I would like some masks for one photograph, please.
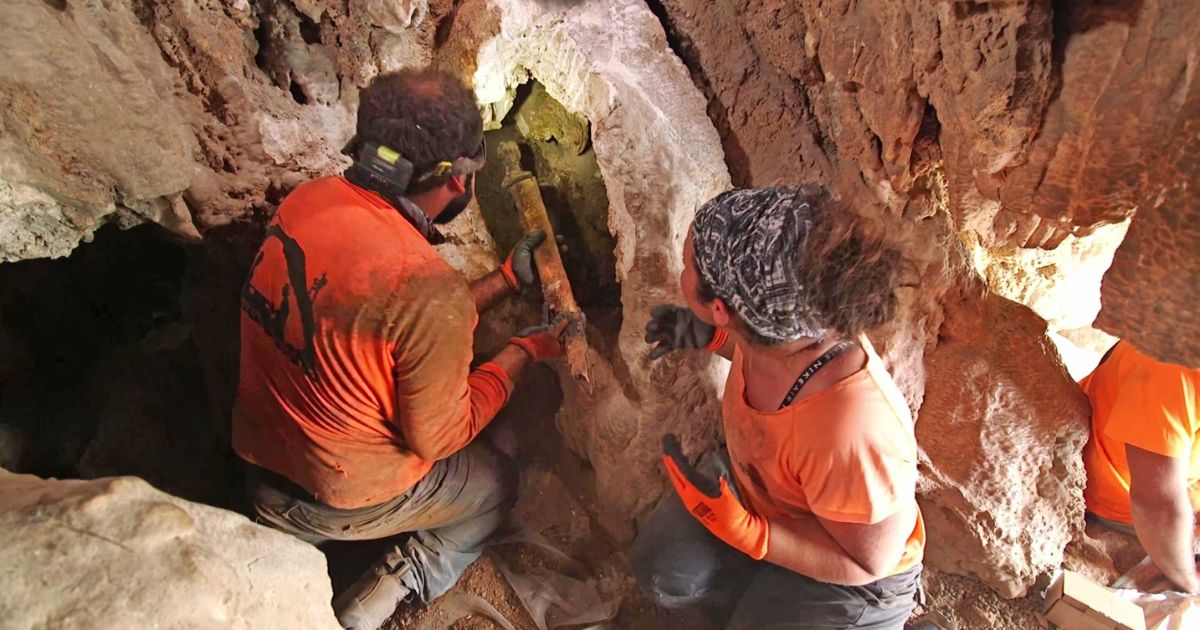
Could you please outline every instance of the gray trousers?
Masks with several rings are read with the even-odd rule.
[[[247,492],[258,521],[314,544],[330,540],[371,540],[412,533],[398,548],[410,569],[401,579],[427,603],[451,588],[470,564],[480,556],[487,538],[499,528],[507,516],[515,499],[516,472],[507,457],[478,440],[449,458],[438,462],[413,488],[389,501],[373,506],[347,510],[333,508],[315,501],[307,492],[280,476],[248,465]]]
[[[635,576],[643,592],[653,601],[666,608],[697,607],[734,608],[726,627],[732,629],[819,629],[846,628],[881,630],[900,630],[915,607],[919,596],[921,567],[862,586],[843,586],[820,582],[771,563],[754,560],[717,539],[689,513],[675,492],[670,490],[650,516],[635,538],[632,555]],[[728,470],[727,454],[706,453],[697,469],[713,478]]]

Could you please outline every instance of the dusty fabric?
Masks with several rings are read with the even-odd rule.
[[[410,490],[384,504],[351,510],[330,508],[316,501],[299,487],[276,475],[250,467],[246,485],[249,498],[259,521],[315,544],[328,540],[371,540],[415,532],[396,548],[412,570],[402,578],[409,588],[427,602],[442,594],[456,583],[465,569],[480,556],[487,540],[503,523],[511,507],[515,486],[515,470],[507,458],[478,441],[448,458],[435,463],[429,472]]]
[[[382,199],[339,178],[325,178],[304,184],[285,199],[268,228],[267,237],[252,267],[242,300],[240,384],[234,414],[233,447],[243,459],[291,479],[327,506],[348,509],[383,503],[412,488],[434,463],[465,447],[506,402],[512,383],[500,367],[490,362],[471,372],[472,333],[478,318],[467,282],[444,262],[417,229]]]
[[[867,585],[854,587],[823,583],[775,565],[754,560],[720,541],[689,513],[676,494],[668,493],[647,519],[634,542],[631,556],[636,580],[649,599],[666,608],[705,607],[732,610],[726,629],[788,628],[849,628],[883,630],[900,630],[917,603],[921,566],[917,566]],[[701,473],[714,478],[730,472],[727,454],[711,451],[702,457],[697,468]]]
[[[798,266],[812,223],[812,210],[805,187],[780,187],[734,190],[719,195],[707,203],[697,212],[693,225],[693,240],[697,266],[704,280],[755,332],[770,339],[783,340],[820,336],[825,329],[815,318],[815,310],[809,305],[808,292],[811,288],[803,286],[799,279]]]
[[[1132,523],[1129,491],[1130,476],[1125,447],[1131,445],[1166,457],[1189,457],[1188,476],[1189,492],[1194,510],[1200,511],[1200,449],[1196,440],[1200,430],[1200,370],[1160,362],[1143,354],[1127,341],[1120,341],[1108,357],[1080,384],[1092,403],[1091,437],[1083,452],[1088,481],[1084,495],[1088,510],[1101,517],[1123,523]]]
[[[866,337],[859,339],[869,358],[861,370],[828,388],[802,398],[782,409],[765,412],[750,407],[745,394],[744,359],[740,347],[735,350],[723,401],[725,435],[735,478],[749,509],[762,516],[775,517],[813,514],[829,521],[867,524],[880,522],[914,500],[917,475],[917,453],[914,426],[906,404]],[[891,574],[901,573],[918,564],[923,556],[925,537],[923,521],[919,515],[900,562]]]

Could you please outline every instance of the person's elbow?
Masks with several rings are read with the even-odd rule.
[[[871,576],[870,583],[887,577],[893,572],[899,564],[902,554],[902,548],[894,554],[884,555],[880,554],[868,559],[861,563],[863,569]]]
[[[427,461],[435,461],[448,458],[458,449],[449,449],[447,445],[434,442],[417,441],[409,444],[409,449],[418,457]]]
[[[1133,481],[1130,486],[1130,494],[1131,506],[1134,512],[1158,520],[1169,518],[1176,515],[1190,514],[1191,506],[1185,488],[1171,488],[1166,484],[1141,482]]]
[[[406,431],[406,446],[413,454],[427,461],[438,461],[449,457],[466,445],[467,440],[461,439],[457,436],[445,433],[431,434],[427,432],[415,431]]]
[[[862,572],[855,576],[855,583],[846,585],[859,586],[864,585],[892,575],[903,559],[917,516],[915,501],[911,506],[901,510],[880,522],[866,526],[857,526],[852,536],[846,535],[836,536],[845,551]]]
[[[862,554],[853,558],[862,571],[862,575],[856,577],[853,584],[846,584],[850,586],[862,586],[879,580],[891,575],[899,564],[904,553],[904,540],[898,543],[882,545],[870,553]]]

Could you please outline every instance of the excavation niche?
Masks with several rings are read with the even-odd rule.
[[[705,353],[680,354],[651,364],[643,337],[650,309],[661,303],[682,303],[678,285],[682,247],[697,207],[730,185],[720,140],[688,71],[669,48],[660,21],[641,3],[624,0],[574,5],[566,10],[503,0],[493,4],[500,14],[500,32],[480,45],[473,82],[493,147],[493,138],[513,138],[523,144],[524,167],[535,172],[548,207],[563,232],[567,272],[588,318],[592,389],[588,393],[560,372],[564,401],[555,421],[568,446],[593,468],[600,523],[619,540],[631,539],[637,518],[655,503],[664,485],[659,466],[662,434],[678,433],[689,453],[713,447],[720,426],[717,393],[722,368]],[[511,201],[497,197],[496,170],[481,177],[481,204],[499,252],[516,237],[512,222],[502,225]]]
[[[505,166],[498,152],[502,142],[517,142],[522,154],[522,167],[536,175],[543,201],[558,239],[552,246],[558,247],[576,299],[582,308],[593,331],[588,340],[602,349],[618,335],[621,321],[620,290],[615,273],[615,241],[608,228],[609,204],[603,179],[590,140],[590,125],[586,118],[570,112],[548,94],[540,83],[532,81],[521,86],[514,105],[499,128],[485,132],[489,159],[478,176],[477,196],[482,215],[499,253],[507,253],[524,233],[513,197],[505,186]]]

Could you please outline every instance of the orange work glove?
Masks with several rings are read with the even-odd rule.
[[[533,251],[546,240],[546,235],[541,230],[537,230],[524,237],[515,245],[502,265],[500,271],[514,293],[520,293],[524,287],[530,286],[537,280],[536,269],[533,260]]]
[[[576,319],[564,314],[560,314],[547,324],[528,328],[518,332],[516,336],[509,340],[509,344],[515,345],[523,350],[535,361],[559,357],[565,355],[565,339],[568,327]]]
[[[689,512],[696,518],[714,535],[725,543],[757,560],[765,558],[769,545],[769,523],[766,519],[751,512],[745,508],[730,487],[727,476],[721,475],[718,482],[705,477],[688,464],[682,453],[678,439],[674,434],[667,434],[663,440],[663,462],[673,486]]]

